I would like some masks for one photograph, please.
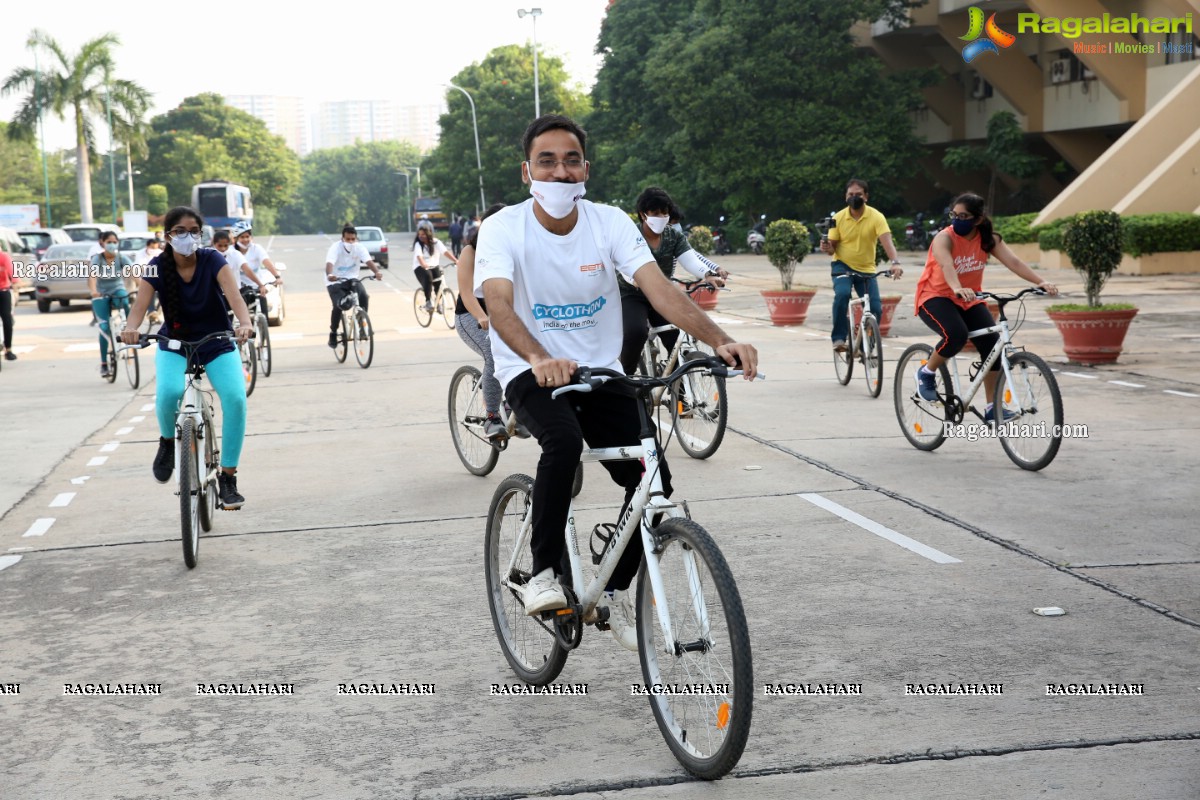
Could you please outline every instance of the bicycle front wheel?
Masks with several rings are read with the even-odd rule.
[[[447,287],[442,289],[438,302],[438,310],[447,326],[451,329],[455,329],[456,319],[456,296],[452,289]]]
[[[257,354],[255,348],[250,339],[238,346],[241,358],[244,377],[246,385],[246,396],[249,397],[252,393],[256,384],[257,376]]]
[[[1001,445],[1011,460],[1021,468],[1032,471],[1040,470],[1053,461],[1061,445],[1063,417],[1063,405],[1060,391],[1052,371],[1043,359],[1030,352],[1017,352],[1010,359],[1011,384],[998,387],[997,405],[1002,404],[1005,412],[1001,418],[1015,412],[1015,417],[1000,425],[998,431]]]
[[[426,328],[430,326],[433,316],[433,308],[426,309],[425,295],[422,289],[417,289],[414,295],[413,302],[414,314],[419,325]]]
[[[944,404],[941,399],[949,395],[951,384],[948,371],[944,365],[937,372],[936,382],[939,400],[931,402],[921,399],[917,392],[916,370],[927,362],[933,351],[928,344],[914,344],[905,350],[897,364],[894,383],[894,401],[897,418],[904,435],[913,446],[921,450],[932,451],[941,446],[946,439],[944,424],[947,419]]]
[[[855,353],[855,338],[853,334],[855,328],[851,328],[851,333],[846,343],[846,349],[840,352],[833,350],[833,357],[836,375],[840,385],[848,385],[852,377]]]
[[[455,372],[450,385],[448,401],[448,414],[453,443],[459,458],[468,471],[475,475],[485,476],[493,470],[498,460],[499,452],[484,435],[484,426],[487,414],[481,385],[482,377],[480,370],[470,365],[464,365]]]
[[[336,359],[340,363],[344,363],[348,355],[351,334],[345,313],[343,313],[341,317],[339,338],[334,349]]]
[[[111,323],[110,325],[110,332],[107,336],[108,350],[106,360],[108,371],[105,380],[111,384],[115,382],[117,377],[118,360],[117,355],[117,343],[115,338],[111,332]]]
[[[705,371],[695,370],[686,374],[668,391],[674,395],[672,401],[672,419],[676,437],[684,451],[693,458],[704,459],[714,454],[721,444],[726,429],[728,411],[725,379]],[[706,347],[692,343],[696,350],[710,356],[715,354]]]
[[[212,528],[216,509],[217,493],[216,472],[219,468],[216,443],[216,432],[210,408],[205,404],[203,410],[203,425],[199,435],[203,442],[204,461],[202,469],[198,474],[197,485],[200,494],[198,503],[199,521],[203,532],[209,532]]]
[[[636,623],[643,676],[646,687],[679,685],[703,690],[695,694],[650,694],[650,703],[658,725],[672,752],[689,772],[707,781],[722,777],[736,765],[745,748],[751,724],[754,688],[750,639],[742,603],[730,569],[712,537],[694,521],[674,518],[666,520],[656,530],[662,548],[657,562],[662,578],[664,597],[655,596],[647,565],[643,564],[638,583]],[[664,634],[658,613],[659,603],[669,613],[671,630]]]
[[[867,387],[871,397],[876,398],[881,394],[883,379],[883,364],[882,341],[877,320],[869,316],[865,321],[864,334],[862,344],[862,357]]]
[[[532,555],[529,548],[528,528],[531,524],[533,480],[528,475],[516,474],[508,477],[497,487],[489,508],[485,537],[485,569],[489,606],[496,634],[505,657],[514,673],[525,683],[538,686],[545,685],[556,679],[565,664],[568,654],[551,631],[542,627],[539,620],[526,615],[524,607],[514,588],[527,582],[532,576]]]
[[[181,522],[181,535],[185,565],[190,569],[196,566],[198,555],[200,524],[199,454],[194,420],[189,417],[183,420],[177,445],[179,456],[179,491]]]
[[[140,384],[140,364],[138,352],[138,348],[134,347],[128,347],[121,353],[121,360],[123,361],[127,378],[132,389],[136,390]]]
[[[354,347],[356,358],[360,366],[365,369],[372,363],[374,347],[373,338],[373,329],[367,312],[360,307],[356,309],[354,322],[355,330],[355,338]]]
[[[269,328],[269,322],[265,315],[257,314],[255,318],[256,322],[256,338],[255,345],[259,366],[263,377],[269,377],[272,369],[272,355]]]

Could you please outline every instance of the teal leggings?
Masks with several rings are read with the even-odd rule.
[[[238,464],[245,434],[246,420],[246,385],[240,356],[236,350],[219,355],[205,366],[205,373],[210,384],[220,398],[222,423],[222,436],[220,454],[221,467],[235,468]],[[185,388],[186,358],[180,354],[160,349],[156,350],[156,413],[162,438],[175,438],[175,423],[177,411]]]
[[[109,343],[108,336],[110,325],[110,316],[113,308],[121,308],[128,312],[130,308],[129,297],[124,291],[114,294],[92,299],[92,309],[99,323],[100,362],[106,363]],[[116,335],[121,335],[119,330]]]

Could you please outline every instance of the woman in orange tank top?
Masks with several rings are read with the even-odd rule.
[[[937,400],[935,372],[966,345],[968,331],[993,326],[995,322],[983,301],[975,297],[982,288],[983,272],[989,257],[993,256],[1015,274],[1053,295],[1059,292],[1054,285],[1044,281],[1013,253],[994,231],[982,197],[966,192],[952,202],[951,226],[938,233],[930,248],[925,268],[917,284],[916,313],[941,338],[925,366],[919,367],[916,376],[918,393],[925,401]],[[1000,363],[998,359],[984,380],[987,402],[985,417],[990,419]],[[974,338],[975,345],[981,354],[989,354],[998,341],[998,335],[994,333]]]

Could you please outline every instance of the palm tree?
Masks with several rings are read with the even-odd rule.
[[[111,103],[114,131],[136,127],[149,109],[152,94],[134,82],[112,78],[112,47],[119,45],[118,35],[110,33],[86,42],[75,56],[68,55],[51,36],[40,30],[33,30],[27,42],[28,46],[48,53],[54,62],[39,75],[37,70],[21,66],[11,73],[0,88],[0,94],[5,95],[20,92],[29,92],[11,121],[7,131],[10,138],[30,141],[35,135],[40,110],[44,109],[65,121],[67,110],[73,112],[76,137],[76,172],[81,218],[84,222],[92,222],[90,156],[96,152],[96,135],[92,121],[93,117],[106,118],[106,103]]]

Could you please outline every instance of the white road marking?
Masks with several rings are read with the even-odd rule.
[[[138,423],[143,422],[146,418],[145,416],[139,415],[130,418],[129,422],[134,423]]]
[[[23,535],[23,537],[42,536],[53,526],[56,518],[38,518]]]
[[[87,463],[89,467],[102,465],[108,460],[108,456],[97,456],[90,459]]]
[[[50,502],[49,507],[54,508],[65,507],[69,505],[76,495],[76,492],[67,492],[65,493],[60,493]]]
[[[797,496],[838,516],[872,533],[939,564],[962,563],[959,559],[953,557],[901,534],[844,507],[818,494],[812,493],[805,493]]]
[[[154,403],[149,403],[143,405],[140,409],[140,411],[145,412],[154,411],[156,407]]]
[[[1174,390],[1164,390],[1164,393],[1170,394],[1178,396],[1195,398],[1200,396],[1200,395],[1192,393],[1185,392]]]
[[[8,555],[4,556],[0,556],[0,570],[2,570],[12,566],[19,562],[23,557],[19,555]]]
[[[120,436],[126,435],[134,431],[134,427],[122,427],[115,432],[115,435]]]
[[[304,334],[301,332],[290,332],[288,333],[271,333],[269,338],[273,341],[292,340],[297,340],[303,338]]]
[[[107,443],[100,448],[100,452],[105,453],[109,453],[114,451],[120,446],[120,442],[113,441]]]
[[[1091,375],[1080,373],[1075,372],[1063,371],[1062,374],[1085,379],[1094,380],[1098,379],[1098,376]]]
[[[91,477],[86,475],[70,479],[73,485],[84,485]]]
[[[29,353],[33,351],[37,348],[37,345],[27,345],[25,346],[15,346],[11,349],[14,353],[20,355]]]
[[[806,336],[814,338],[825,338],[825,336],[821,334],[813,333],[809,332],[805,332]]]
[[[1114,380],[1106,381],[1111,384],[1133,388],[1145,388],[1145,386],[1141,384],[1133,383],[1124,381]]]
[[[98,351],[99,347],[98,340],[97,342],[79,343],[69,345],[64,348],[63,351],[69,353],[79,352]]]

